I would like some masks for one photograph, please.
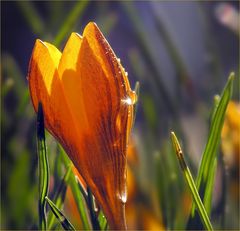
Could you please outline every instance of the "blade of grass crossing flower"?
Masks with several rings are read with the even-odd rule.
[[[42,230],[46,230],[47,226],[46,217],[46,204],[45,197],[46,197],[48,193],[49,183],[49,170],[47,154],[46,149],[45,139],[44,122],[44,115],[42,105],[40,102],[38,106],[37,123],[37,141],[38,153],[39,173],[39,206],[38,204],[39,210],[39,228]]]
[[[65,20],[63,25],[62,26],[60,30],[56,36],[53,43],[57,46],[59,46],[65,37],[72,29],[73,25],[84,11],[87,6],[89,2],[90,1],[85,0],[83,1],[77,1],[75,5],[73,7],[69,14]]]
[[[65,230],[75,230],[75,229],[68,219],[64,216],[64,215],[51,200],[47,197],[45,197],[45,199],[49,205],[53,213],[59,221],[64,229]]]
[[[73,171],[71,171],[69,178],[69,184],[73,193],[73,195],[75,199],[80,216],[83,224],[83,228],[86,230],[90,230],[91,228],[91,224],[89,220],[85,199],[79,187],[79,185]],[[65,152],[61,147],[60,149],[60,154],[62,157],[64,164],[67,166],[71,163]]]
[[[87,201],[90,214],[90,216],[92,224],[94,230],[100,230],[100,226],[97,218],[96,213],[94,209],[93,195],[92,194],[89,187],[87,187],[88,199],[88,201]]]
[[[205,203],[209,203],[209,201],[205,199],[204,200],[207,184],[210,186],[207,181],[211,179],[210,175],[213,174],[212,169],[213,165],[212,164],[217,156],[217,151],[220,140],[220,137],[226,111],[228,103],[231,98],[233,85],[234,73],[231,73],[229,77],[228,81],[224,89],[218,104],[216,108],[213,113],[210,128],[210,130],[207,143],[205,149],[203,153],[201,162],[196,180],[196,185],[199,191],[200,195],[203,199]],[[195,208],[193,204],[192,211],[192,217],[194,217],[194,212]],[[206,191],[210,192],[209,189]],[[209,196],[206,197],[210,198]],[[211,191],[212,193],[212,188]]]
[[[87,192],[84,188],[84,187],[78,177],[75,175],[75,177],[77,181],[79,188],[86,202],[87,202],[88,198],[88,196]]]
[[[70,175],[72,168],[72,164],[70,164],[63,178],[59,188],[57,191],[56,195],[54,197],[54,202],[57,208],[62,208],[66,193],[67,187],[67,183],[70,176]],[[49,216],[48,223],[48,228],[49,230],[52,229],[53,226],[55,221],[56,215],[55,217],[53,213],[52,212]]]
[[[171,136],[173,145],[177,156],[186,181],[191,193],[195,203],[196,207],[197,208],[202,222],[206,230],[213,230],[211,223],[203,204],[199,195],[193,179],[190,171],[184,159],[182,150],[179,143],[177,138],[174,132],[171,132]]]

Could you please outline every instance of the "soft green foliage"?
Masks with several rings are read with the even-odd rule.
[[[223,124],[226,110],[228,104],[231,98],[233,85],[234,73],[231,73],[228,81],[220,99],[219,102],[214,109],[211,122],[208,139],[205,149],[203,153],[202,160],[200,165],[198,174],[196,180],[196,184],[202,198],[207,209],[208,214],[210,214],[211,204],[211,196],[213,188],[214,178],[216,166],[215,162],[216,162],[218,147],[220,141],[220,137]],[[193,207],[193,214],[194,212],[194,205]]]
[[[202,221],[206,230],[213,230],[212,226],[206,211],[204,206],[202,202],[198,192],[192,176],[190,171],[184,159],[183,153],[178,140],[173,131],[171,134],[171,136],[173,145],[177,156],[179,161],[180,166],[187,183],[190,190],[196,206],[198,210]]]

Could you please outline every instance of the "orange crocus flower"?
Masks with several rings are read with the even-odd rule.
[[[37,111],[38,103],[41,102],[43,107],[45,119],[45,125],[48,131],[59,141],[90,188],[100,206],[103,210],[108,220],[111,229],[126,229],[125,216],[126,188],[126,151],[133,118],[133,104],[135,100],[135,93],[131,91],[127,75],[107,41],[95,23],[90,22],[85,28],[82,36],[76,33],[72,33],[62,53],[54,46],[46,42],[36,40],[29,66],[29,71],[28,76],[30,92],[35,111]]]

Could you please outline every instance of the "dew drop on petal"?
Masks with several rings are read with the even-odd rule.
[[[137,100],[137,96],[135,92],[133,91],[129,91],[128,94],[129,95],[125,98],[121,100],[124,104],[129,105],[134,105],[135,104]]]

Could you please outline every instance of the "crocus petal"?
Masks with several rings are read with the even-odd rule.
[[[59,78],[58,70],[57,70],[61,56],[61,52],[57,48],[52,45],[48,43],[37,40],[35,44],[30,62],[28,76],[30,92],[35,111],[37,111],[38,103],[41,102],[43,106],[44,113],[45,119],[45,124],[48,130],[61,142],[62,146],[66,149],[66,147],[71,148],[73,138],[76,137],[76,132],[73,130],[69,130],[69,127],[74,127],[71,119],[63,90],[62,85]]]
[[[109,221],[112,228],[124,228],[123,220],[124,212],[124,204],[126,200],[126,155],[127,139],[129,131],[128,125],[132,118],[132,105],[124,102],[131,92],[128,81],[125,77],[125,73],[109,45],[95,24],[89,23],[84,31],[80,54],[80,61],[78,66],[81,74],[83,100],[85,104],[85,111],[88,119],[89,129],[84,136],[83,145],[80,150],[84,150],[86,154],[86,158],[84,162],[85,168],[81,167],[81,158],[76,166],[80,166],[79,170],[94,193],[95,196],[102,207]],[[97,164],[102,162],[103,165]]]
[[[89,23],[85,28],[84,32],[82,37],[75,33],[72,33],[65,47],[62,55],[57,49],[49,44],[37,41],[32,56],[29,72],[29,79],[30,91],[35,109],[36,110],[38,102],[42,102],[44,111],[47,129],[58,139],[91,190],[100,206],[103,210],[108,220],[111,229],[125,229],[124,204],[126,201],[126,151],[128,139],[132,124],[133,114],[134,93],[131,91],[127,76],[123,68],[106,40],[98,28],[95,23]]]

